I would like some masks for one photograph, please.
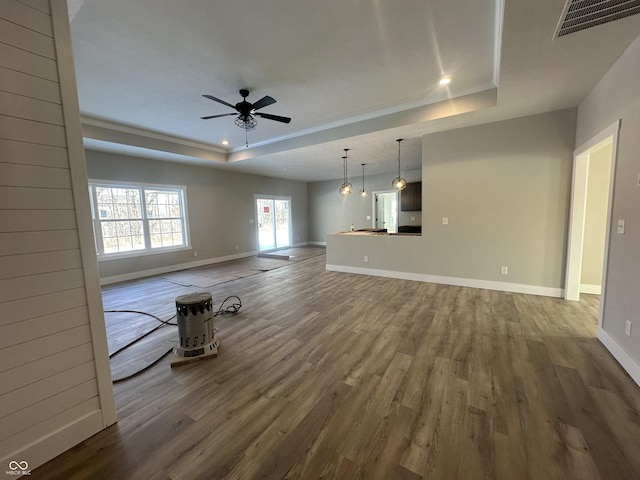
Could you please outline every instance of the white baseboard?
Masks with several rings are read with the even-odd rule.
[[[580,293],[589,294],[599,295],[601,294],[602,286],[600,285],[584,284],[580,284]]]
[[[561,298],[563,297],[563,289],[530,285],[491,281],[483,280],[441,276],[403,272],[334,265],[327,264],[325,270],[349,273],[378,276],[399,279],[419,281],[423,282],[476,288],[537,295]]]
[[[106,277],[99,279],[102,286],[111,284],[143,278],[193,268],[254,256],[258,254],[258,251],[253,251],[221,257],[212,258],[161,267],[123,274]],[[299,247],[310,245],[321,246],[326,246],[326,242],[313,242],[307,241],[297,243],[292,246]]]
[[[104,428],[101,411],[97,410],[50,434],[40,439],[35,441],[24,447],[12,452],[6,457],[0,460],[2,470],[7,470],[10,462],[27,462],[29,471],[34,469],[42,465],[100,431]],[[37,478],[37,474],[34,474],[34,478]]]
[[[307,245],[318,246],[322,246],[326,247],[326,240],[325,242],[317,241],[308,241],[301,244],[299,246]]]
[[[640,386],[640,366],[618,343],[615,339],[608,334],[605,330],[600,327],[598,330],[597,338],[613,356],[627,373],[631,376],[638,386]]]
[[[161,267],[124,274],[101,278],[100,285],[107,285],[157,275],[213,264],[257,255],[258,251],[254,251],[220,257],[212,258]]]

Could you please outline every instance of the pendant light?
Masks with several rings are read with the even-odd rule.
[[[365,165],[363,162],[362,167],[362,188],[359,193],[361,198],[367,198],[368,196],[368,192],[365,188],[364,179],[364,169]]]
[[[348,160],[347,156],[348,148],[343,151],[345,151],[345,156],[342,157],[344,162],[344,181],[342,185],[339,190],[340,195],[344,197],[349,196],[352,191],[352,184],[348,182],[347,160]]]
[[[401,176],[400,163],[400,143],[404,139],[397,139],[398,145],[398,176],[392,180],[392,187],[400,192],[406,188],[407,184],[406,180]]]

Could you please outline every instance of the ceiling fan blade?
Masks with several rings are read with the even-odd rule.
[[[284,123],[290,123],[292,118],[280,116],[264,113],[256,112],[255,115],[271,120],[272,120]]]
[[[203,97],[207,98],[214,101],[230,107],[235,110],[237,110],[235,106],[223,100],[217,98],[211,95],[204,94]]]
[[[227,116],[237,115],[237,113],[228,113],[226,114],[221,114],[209,116],[201,117],[202,120],[217,118]]]
[[[271,97],[267,95],[262,98],[253,104],[253,110],[257,110],[265,107],[272,104],[276,103],[276,100]]]

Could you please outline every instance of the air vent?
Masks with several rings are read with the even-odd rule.
[[[556,30],[555,37],[561,37],[579,31],[624,18],[635,14],[640,13],[640,0],[567,0],[561,16],[560,21]]]

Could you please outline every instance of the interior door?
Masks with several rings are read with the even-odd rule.
[[[290,198],[262,198],[256,198],[256,211],[258,230],[259,252],[291,247],[291,242]]]
[[[397,233],[398,223],[398,191],[390,191],[388,192],[378,192],[374,194],[375,202],[375,209],[374,213],[375,217],[375,228],[386,228],[389,233]]]

